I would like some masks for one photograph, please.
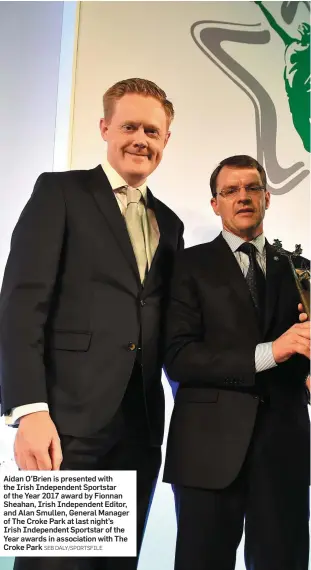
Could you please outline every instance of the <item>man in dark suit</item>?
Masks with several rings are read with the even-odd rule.
[[[310,329],[302,308],[288,261],[264,238],[263,219],[270,202],[270,195],[266,188],[266,175],[261,165],[250,156],[234,156],[222,161],[211,176],[212,205],[214,212],[222,218],[223,231],[214,241],[187,249],[176,256],[167,323],[167,343],[166,364],[169,377],[179,383],[169,431],[164,480],[175,484],[178,526],[175,570],[233,570],[245,519],[245,561],[248,570],[308,570],[309,423],[305,382],[309,367]],[[297,257],[296,262],[299,268],[304,260]]]
[[[15,442],[15,458],[20,469],[96,469],[137,470],[137,547],[139,552],[145,523],[160,465],[164,418],[164,400],[161,378],[163,355],[161,332],[173,253],[183,247],[183,224],[169,208],[151,194],[145,181],[158,165],[170,135],[169,128],[174,112],[165,92],[149,80],[130,79],[115,84],[104,95],[104,117],[100,123],[102,137],[107,143],[107,160],[92,170],[42,174],[13,232],[11,250],[5,272],[0,302],[0,331],[2,410],[8,423],[19,425]],[[75,569],[129,570],[137,567],[137,558],[75,560]],[[69,560],[58,558],[16,559],[15,569],[49,570],[71,568]]]

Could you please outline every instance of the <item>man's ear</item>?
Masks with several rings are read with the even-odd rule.
[[[99,123],[101,135],[104,140],[107,141],[107,132],[109,127],[108,123],[105,118],[101,118],[100,121],[100,125]]]
[[[165,137],[164,147],[165,147],[171,135],[171,133],[172,132],[168,131]]]
[[[270,202],[271,196],[270,192],[266,191],[265,194],[265,209],[268,209],[270,205]]]
[[[218,210],[218,206],[217,199],[214,197],[212,197],[210,202],[215,214],[218,216],[220,215]]]

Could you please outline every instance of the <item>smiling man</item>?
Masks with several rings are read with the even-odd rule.
[[[178,523],[175,570],[234,570],[237,548],[241,539],[245,520],[245,559],[247,570],[308,570],[309,435],[308,396],[305,383],[309,368],[310,342],[310,322],[304,322],[308,315],[298,313],[302,308],[288,261],[263,236],[263,220],[270,203],[270,195],[266,188],[266,175],[262,166],[253,158],[242,155],[227,158],[220,163],[211,176],[212,208],[221,219],[223,228],[221,234],[212,242],[196,246],[177,254],[167,321],[167,343],[166,364],[169,377],[179,383],[168,438],[164,480],[174,484]],[[295,261],[300,268],[307,260],[298,257]]]
[[[107,158],[112,168],[132,186],[137,187],[144,183],[147,177],[159,164],[162,158],[162,154],[170,135],[169,124],[173,117],[171,108],[167,106],[166,113],[161,100],[150,97],[145,97],[138,93],[128,93],[121,98],[116,99],[113,91],[109,90],[104,97],[105,117],[100,122],[100,127],[103,139],[108,142]]]
[[[164,424],[164,400],[161,378],[163,351],[161,330],[174,251],[183,248],[183,224],[171,210],[152,195],[147,186],[147,178],[159,164],[170,134],[169,128],[174,115],[173,107],[163,90],[149,80],[129,79],[116,83],[103,95],[104,117],[100,122],[101,135],[107,143],[107,156],[102,164],[91,170],[41,174],[14,231],[0,299],[0,332],[2,408],[8,424],[19,425],[15,442],[15,455],[18,466],[24,470],[91,469],[137,470],[137,553],[140,548],[146,519],[161,461],[161,447]],[[138,558],[74,559],[75,570],[135,570]],[[74,561],[60,558],[20,558],[15,560],[15,570],[66,570]]]

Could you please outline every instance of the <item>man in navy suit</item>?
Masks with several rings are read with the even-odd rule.
[[[237,549],[245,526],[245,561],[248,570],[308,570],[309,426],[306,380],[309,369],[310,345],[310,322],[299,322],[299,297],[288,261],[266,239],[263,232],[263,219],[270,202],[270,194],[266,188],[266,175],[262,166],[250,156],[231,156],[221,162],[211,176],[212,206],[215,214],[221,217],[223,230],[215,240],[177,253],[167,320],[167,343],[166,364],[169,377],[179,383],[169,431],[164,480],[174,484],[178,524],[175,570],[234,570]],[[295,260],[298,269],[308,261],[298,256]]]

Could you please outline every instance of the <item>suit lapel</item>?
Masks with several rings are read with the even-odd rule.
[[[254,327],[254,333],[258,336],[259,329],[256,312],[254,307],[249,289],[247,283],[239,265],[231,249],[221,234],[213,242],[215,254],[215,266],[214,271],[216,276],[216,280],[221,284],[225,284],[233,290],[239,304],[242,314],[245,314],[245,318],[248,322],[248,326]]]
[[[166,231],[165,216],[164,209],[148,188],[147,191],[147,201],[148,207],[154,211],[160,234],[158,246],[153,257],[150,269],[147,274],[144,286],[146,288],[147,284],[152,281],[156,270],[160,255],[164,245],[166,237]]]
[[[139,274],[136,260],[125,222],[109,182],[101,166],[100,165],[91,171],[91,176],[89,182],[89,190],[93,197],[100,211],[105,218],[105,220],[131,268],[134,273],[140,287],[141,286]]]
[[[219,253],[217,273],[222,277],[222,282],[227,282],[229,286],[233,289],[238,297],[241,304],[241,309],[244,306],[247,316],[252,312],[254,318],[251,319],[258,329],[257,316],[251,298],[247,283],[237,262],[229,247],[221,234],[213,241]],[[264,337],[268,331],[275,312],[275,306],[279,295],[282,277],[288,269],[288,262],[286,258],[280,255],[274,247],[269,244],[266,239],[266,295]]]
[[[267,333],[271,323],[272,318],[275,313],[275,307],[279,294],[282,276],[288,269],[288,261],[284,256],[280,255],[274,247],[269,244],[266,239],[266,301],[265,324],[265,334]]]

